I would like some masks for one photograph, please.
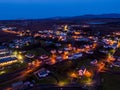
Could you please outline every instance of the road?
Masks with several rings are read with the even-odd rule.
[[[86,90],[88,89],[84,89],[79,85],[69,85],[62,87],[54,85],[49,84],[51,85],[38,85],[40,84],[36,85],[33,87],[31,87],[25,90]]]
[[[10,83],[16,80],[22,80],[30,74],[28,73],[31,73],[35,71],[43,65],[37,65],[32,68],[27,69],[29,68],[28,67],[23,69],[21,69],[17,71],[4,75],[0,76],[0,78],[2,78],[0,81],[0,85],[3,85],[7,83]],[[0,87],[0,89],[2,88],[4,87]]]

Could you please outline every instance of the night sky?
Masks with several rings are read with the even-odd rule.
[[[77,16],[87,14],[98,14],[115,13],[120,13],[120,0],[0,0],[0,18],[1,20],[8,19],[24,19],[45,18],[51,17],[64,16]]]

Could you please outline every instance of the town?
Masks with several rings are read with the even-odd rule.
[[[53,24],[50,28],[50,29],[34,31],[29,29],[19,30],[18,27],[14,27],[7,25],[8,26],[3,25],[0,27],[2,32],[4,33],[11,34],[17,37],[5,42],[4,41],[0,43],[0,89],[7,90],[36,90],[52,88],[59,88],[56,90],[61,90],[65,87],[78,88],[79,86],[79,90],[117,90],[116,87],[119,88],[120,86],[115,85],[115,81],[110,81],[110,77],[111,78],[115,75],[117,75],[113,78],[115,78],[119,81],[120,79],[118,74],[120,74],[120,32],[118,31],[105,32],[99,31],[95,31],[91,30],[91,27],[96,27],[95,23],[89,24],[70,24],[66,23],[64,24]],[[113,84],[116,86],[111,89],[110,85],[114,85]],[[70,89],[68,90],[72,90],[74,89]]]

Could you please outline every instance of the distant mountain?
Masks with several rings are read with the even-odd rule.
[[[76,17],[83,18],[120,18],[120,14],[116,14],[112,13],[114,14],[106,14],[94,15],[88,15],[78,16]]]
[[[99,15],[90,14],[78,16],[70,17],[57,17],[47,18],[50,19],[58,20],[63,19],[90,19],[99,18],[97,19],[101,18],[100,19],[104,18],[102,19],[107,18],[120,18],[120,14],[117,14],[114,13],[110,14],[97,14]]]
[[[77,16],[70,16],[72,17],[68,16],[69,17],[65,16],[66,17],[62,16],[64,17],[60,16],[55,17],[45,18],[31,19],[21,18],[13,19],[16,20],[39,20],[43,21],[47,20],[45,21],[54,20],[81,20],[86,19],[84,20],[89,19],[115,19],[119,18],[120,20],[120,14],[115,13],[112,13],[108,14],[89,14]],[[0,21],[2,21],[1,19]],[[4,21],[4,20],[3,19],[3,21]]]

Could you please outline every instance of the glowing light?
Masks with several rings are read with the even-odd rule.
[[[91,86],[95,83],[94,82],[91,78],[88,78],[84,81],[85,85],[90,86]]]
[[[97,47],[97,45],[98,44],[94,43],[92,49],[93,47],[93,49]]]
[[[25,62],[21,61],[19,62],[23,63]]]
[[[64,51],[64,55],[63,53],[62,57],[64,60],[68,59],[68,56],[69,52],[68,51]]]
[[[108,64],[109,63],[111,63],[116,60],[115,59],[113,56],[109,55],[107,59]]]
[[[77,31],[75,32],[74,33],[74,34],[79,35],[81,33]]]
[[[57,55],[53,54],[50,60],[51,60],[51,64],[55,64],[56,62],[56,56]]]
[[[77,78],[77,74],[76,73],[72,73],[71,72],[70,77],[75,78]]]
[[[68,43],[68,47],[71,47],[73,45],[69,44]]]
[[[81,52],[81,49],[77,48],[75,52],[77,53]]]
[[[19,52],[19,54],[22,54],[22,52]]]
[[[54,64],[56,63],[56,59],[55,58],[51,58],[51,63]]]
[[[101,63],[98,63],[97,68],[98,66],[98,72],[103,72],[105,69],[105,64],[103,62],[99,62]]]
[[[60,54],[64,51],[61,50],[59,50],[58,53]]]
[[[4,71],[0,71],[0,75],[5,74],[3,73],[7,73]]]
[[[20,60],[22,60],[23,59],[22,55],[19,54],[17,58]]]
[[[51,53],[54,54],[56,53],[56,50],[51,50]]]
[[[6,29],[7,30],[3,30],[3,32],[15,34],[21,34],[18,32],[14,31]]]
[[[67,31],[68,30],[68,26],[66,24],[64,27],[64,31]]]
[[[86,70],[84,74],[86,77],[92,77],[92,73]]]
[[[68,53],[70,52],[66,51],[65,50],[64,55],[68,55]]]
[[[15,52],[14,50],[13,55],[17,56],[18,52],[16,50]]]
[[[68,57],[67,55],[63,55],[63,57],[61,57],[65,60],[69,58]]]
[[[16,60],[12,61],[0,63],[0,66],[3,66],[12,64],[17,62],[19,60]]]
[[[60,86],[65,86],[67,83],[68,82],[62,81],[61,81],[57,84]]]

